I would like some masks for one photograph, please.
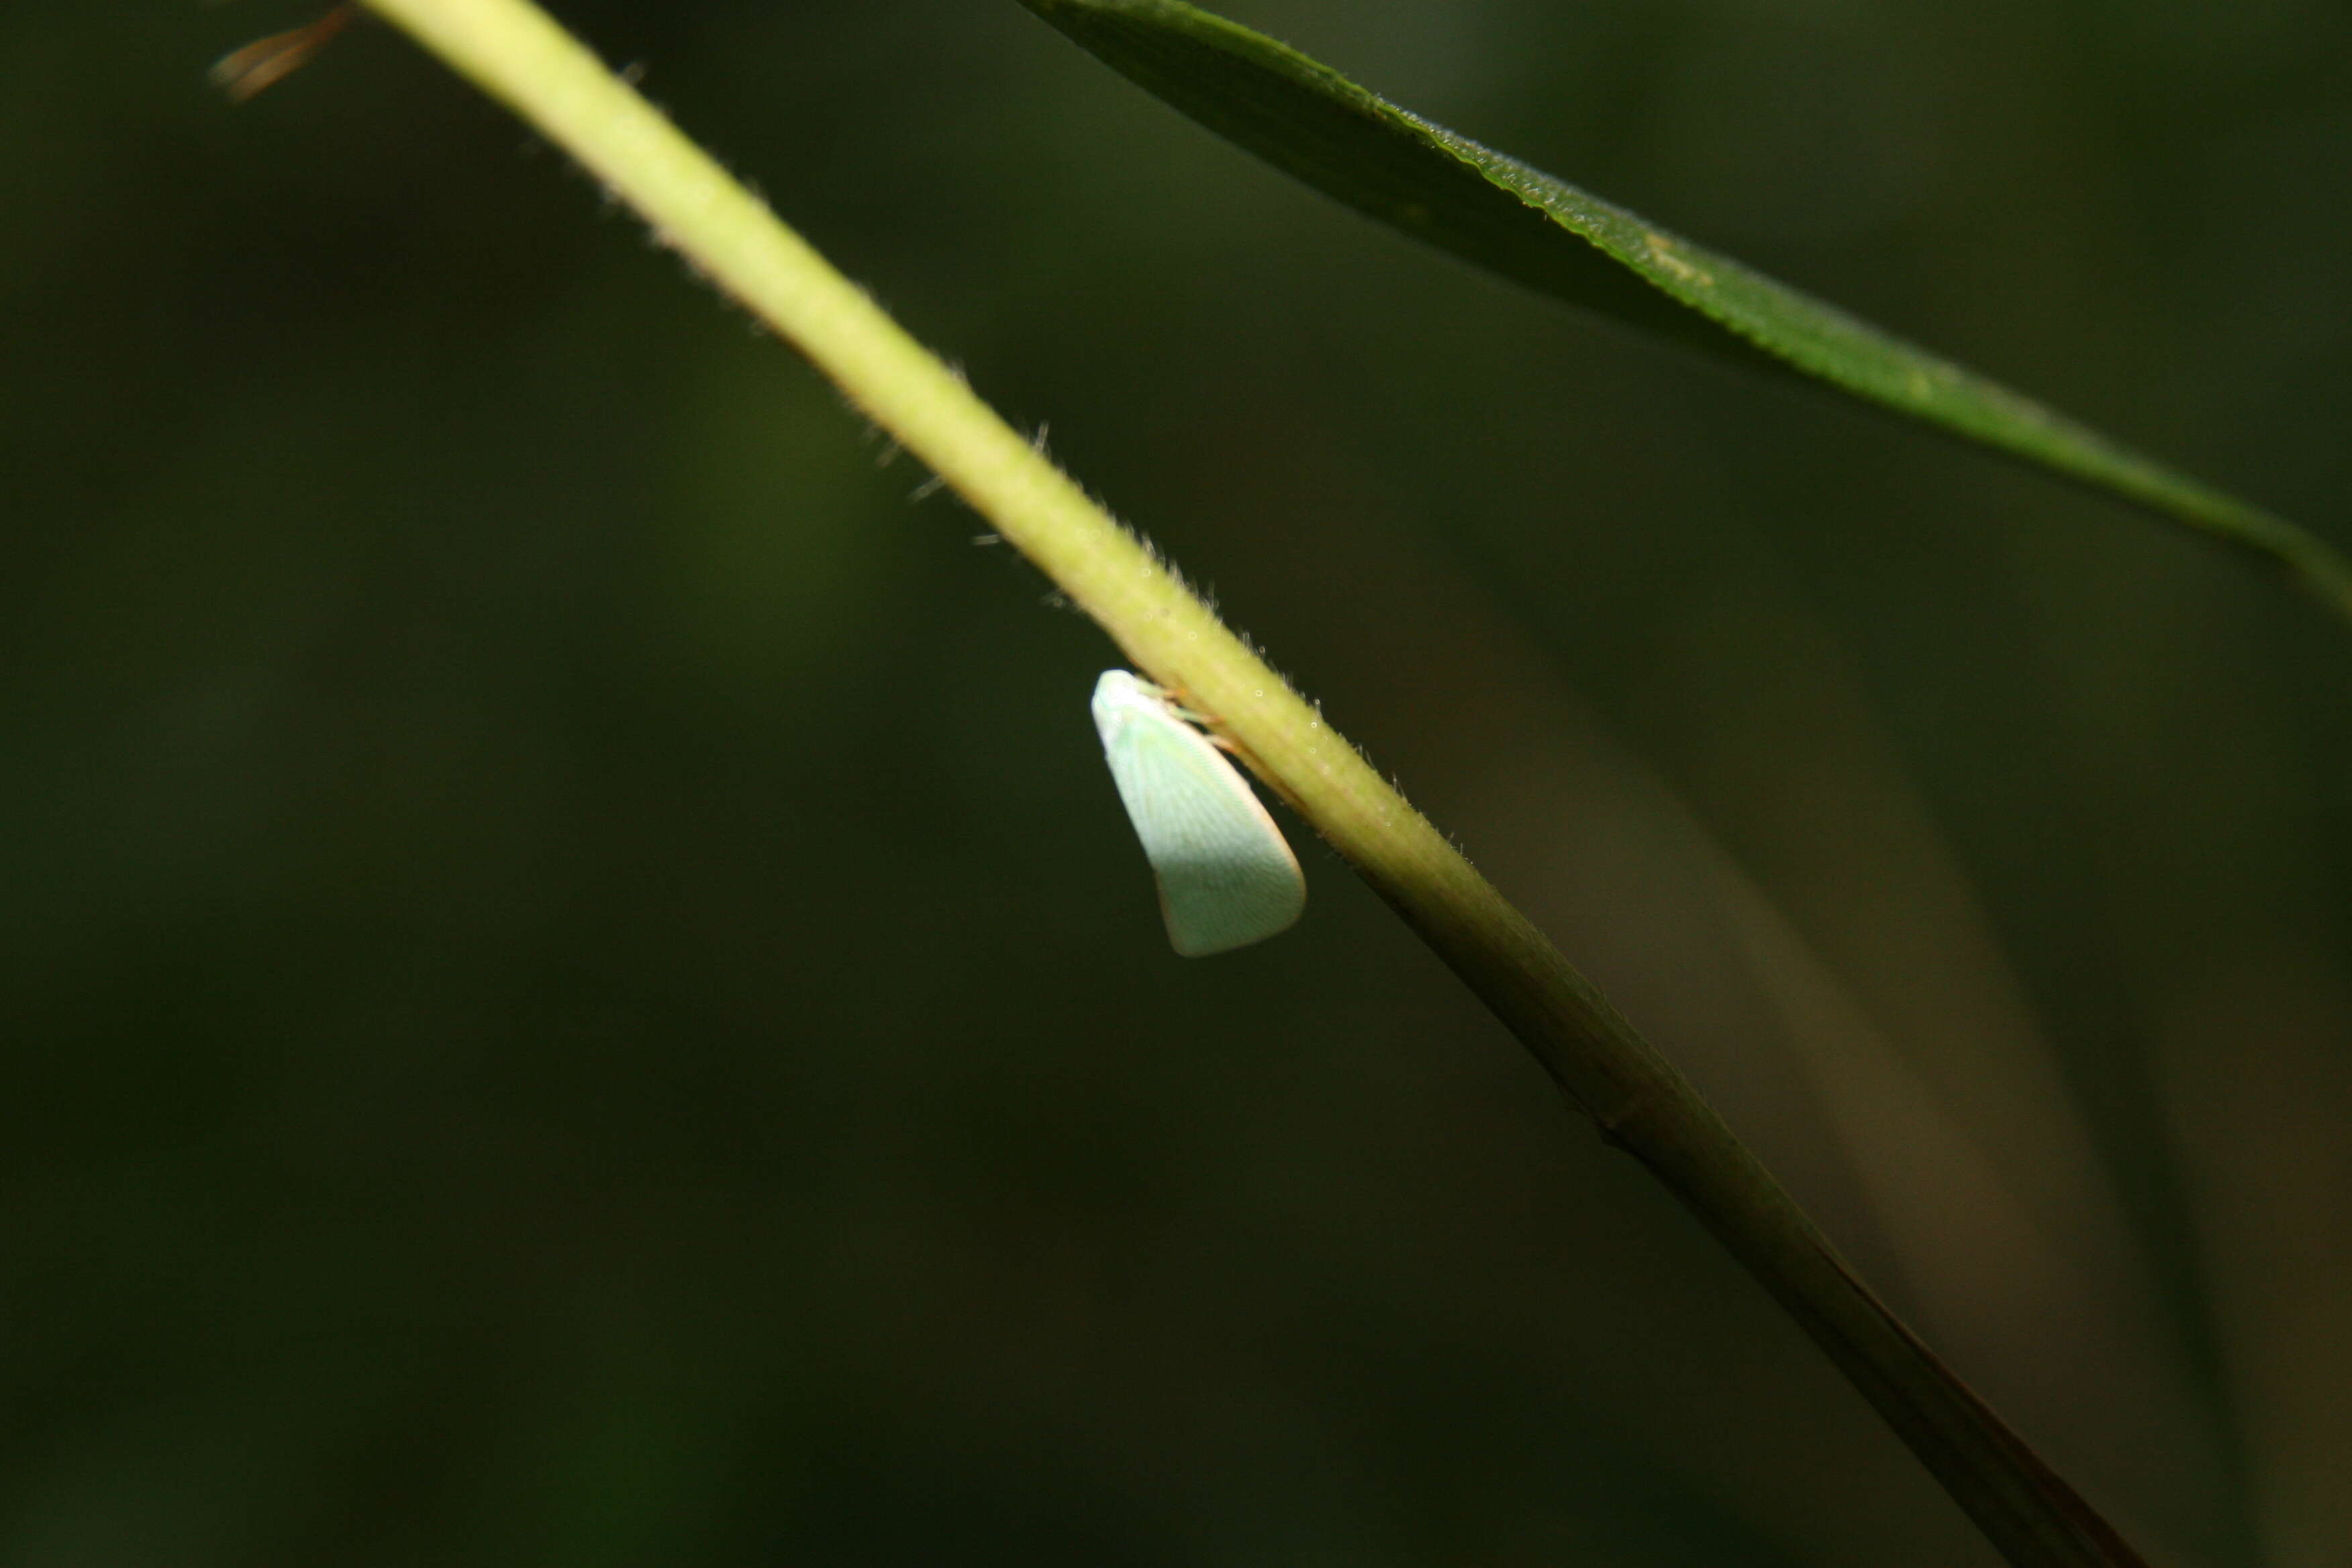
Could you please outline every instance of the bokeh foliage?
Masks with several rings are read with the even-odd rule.
[[[494,110],[379,28],[234,111],[202,84],[214,53],[303,15],[258,5],[12,12],[0,334],[8,362],[0,916],[15,1081],[0,1122],[0,1559],[37,1563],[266,1561],[1371,1563],[1985,1562],[1967,1526],[1803,1342],[1664,1201],[1561,1115],[1515,1047],[1328,857],[1298,933],[1219,962],[1171,958],[1083,710],[1107,645],[823,391]],[[560,8],[792,219],[1197,577],[1709,1089],[1865,1268],[2050,1457],[2163,1561],[2340,1562],[2352,1452],[2352,978],[2346,953],[2352,649],[2278,585],[2104,504],[1835,406],[1555,312],[1306,195],[1147,100],[1009,4]],[[1400,100],[1840,301],[2347,542],[2352,26],[2318,5],[1406,4],[1231,6]]]

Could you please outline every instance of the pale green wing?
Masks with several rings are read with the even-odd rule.
[[[1297,921],[1307,895],[1301,868],[1270,815],[1225,755],[1171,709],[1157,689],[1123,671],[1111,671],[1098,684],[1094,708],[1113,779],[1153,870],[1171,944],[1183,956],[1201,956],[1244,946],[1278,933]]]

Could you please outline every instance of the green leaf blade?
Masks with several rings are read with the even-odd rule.
[[[1400,108],[1292,47],[1178,0],[1021,0],[1027,8],[1157,97],[1295,178],[1390,226],[1552,297],[1749,365],[1827,384],[1866,404],[2047,470],[2191,528],[2286,573],[2339,618],[2352,624],[2352,562],[2316,536],[2257,506],[2198,481],[2032,399],[1570,184]]]

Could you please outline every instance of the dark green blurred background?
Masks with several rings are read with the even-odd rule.
[[[1851,1391],[1631,1163],[1604,1152],[1499,1026],[1303,831],[1313,903],[1298,932],[1230,958],[1174,959],[1084,710],[1110,645],[962,509],[547,149],[387,29],[369,26],[246,108],[206,88],[207,61],[314,8],[175,3],[12,5],[0,21],[0,1563],[1985,1564],[1991,1555]],[[559,9],[798,226],[1174,558],[1685,1067],[1948,1356],[2161,1563],[2340,1568],[2352,1552],[2352,637],[2254,569],[2134,514],[1841,405],[1630,339],[1413,247],[1284,181],[1148,100],[1006,0],[598,4]],[[2352,546],[2352,17],[2322,0],[1236,0],[1232,10],[1416,109],[1883,321]]]

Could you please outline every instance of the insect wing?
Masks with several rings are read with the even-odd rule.
[[[1175,712],[1157,688],[1125,671],[1108,671],[1097,685],[1093,709],[1113,778],[1157,879],[1165,924],[1177,952],[1198,957],[1244,946],[1277,934],[1297,921],[1305,905],[1305,884],[1298,864],[1270,815],[1226,756]]]

